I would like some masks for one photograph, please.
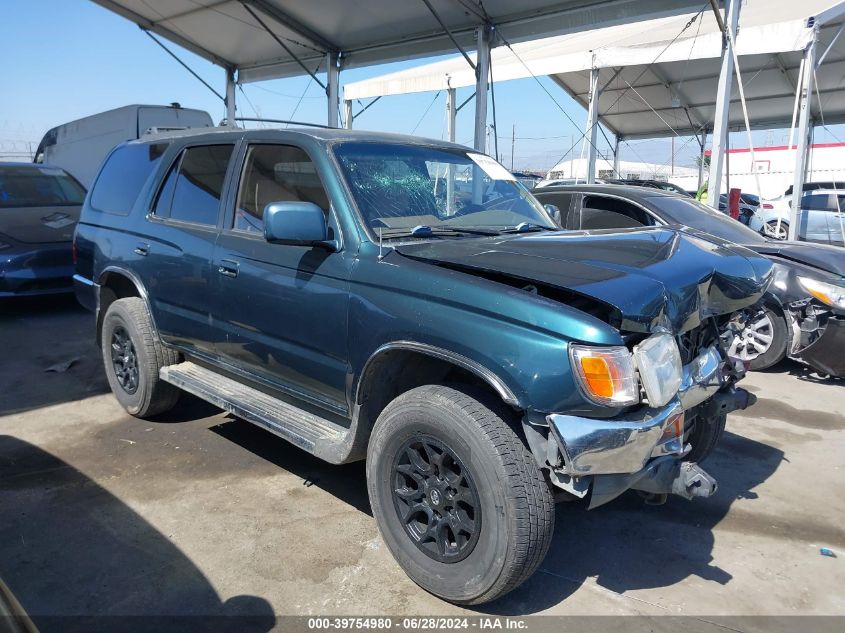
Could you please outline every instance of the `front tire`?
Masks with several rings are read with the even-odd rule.
[[[696,463],[702,463],[709,457],[715,448],[722,436],[726,425],[726,415],[719,415],[711,418],[699,418],[695,420],[692,427],[686,435],[685,442],[691,445],[691,451],[685,456],[684,460]]]
[[[104,318],[101,333],[101,347],[106,374],[112,391],[117,399],[127,412],[136,417],[143,418],[151,417],[171,409],[177,402],[180,392],[177,388],[159,379],[160,368],[178,362],[177,353],[162,345],[156,333],[144,301],[136,296],[115,300],[109,307]]]
[[[781,221],[780,225],[780,229],[778,232],[777,222],[776,220],[767,222],[770,231],[763,232],[764,236],[779,240],[788,240],[788,235],[789,225],[787,222]]]
[[[479,604],[493,600],[514,589],[531,576],[546,555],[551,541],[554,523],[554,505],[552,493],[530,452],[506,422],[507,412],[481,395],[433,385],[416,388],[397,397],[382,411],[373,430],[367,457],[367,480],[371,506],[382,536],[397,562],[414,582],[442,599],[459,604]]]
[[[770,308],[766,307],[757,313],[750,316],[743,330],[737,334],[728,352],[729,356],[738,358],[748,363],[751,370],[760,370],[770,368],[783,360],[787,353],[789,328],[784,318]]]

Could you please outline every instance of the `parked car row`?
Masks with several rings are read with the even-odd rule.
[[[719,484],[702,466],[721,439],[728,413],[754,405],[754,396],[738,386],[746,371],[791,355],[830,373],[840,371],[844,301],[842,261],[815,246],[773,242],[682,195],[630,185],[540,187],[533,194],[494,159],[457,145],[403,136],[328,129],[246,130],[219,129],[148,135],[119,145],[108,155],[85,198],[73,243],[75,296],[90,309],[106,375],[117,401],[135,417],[166,416],[186,390],[334,464],[365,460],[371,508],[384,541],[408,576],[433,594],[462,605],[494,600],[524,582],[540,565],[552,540],[555,497],[582,499],[593,509],[632,489],[657,503],[670,494],[690,499],[713,495]]]
[[[71,279],[73,272],[72,239],[86,191],[79,182],[60,168],[24,163],[0,163],[0,298],[4,297],[58,293],[72,291]]]

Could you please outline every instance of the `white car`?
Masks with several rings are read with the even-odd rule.
[[[845,246],[845,189],[836,189],[830,188],[803,192],[801,203],[800,223],[797,236],[800,240]],[[786,195],[778,199],[762,203],[755,214],[756,220],[752,229],[760,226],[764,235],[778,239],[787,239],[789,229],[792,197]],[[780,218],[780,225],[778,228],[778,218]]]

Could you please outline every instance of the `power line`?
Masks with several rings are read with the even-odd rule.
[[[425,110],[415,126],[414,127],[410,134],[413,135],[416,131],[429,111],[436,101],[442,91],[438,91],[435,95],[434,98]]]

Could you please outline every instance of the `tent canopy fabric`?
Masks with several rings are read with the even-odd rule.
[[[599,68],[599,85],[602,89],[599,101],[600,122],[615,135],[628,139],[694,134],[711,129],[716,107],[716,85],[721,63],[722,35],[709,7],[700,15],[692,13],[654,19],[648,22],[619,25],[517,44],[493,48],[491,63],[494,82],[538,76],[548,76],[586,109],[589,103],[590,69]],[[814,35],[810,19],[821,25],[818,50],[823,52],[836,33],[841,17],[836,0],[746,0],[741,11],[737,47],[752,127],[763,129],[790,125],[802,52]],[[354,99],[473,86],[476,82],[473,71],[462,57],[458,57],[344,86],[344,99]],[[845,122],[845,38],[833,46],[817,76],[825,123]],[[733,130],[744,126],[738,91],[733,91],[729,122]],[[816,104],[814,118],[821,115]]]
[[[166,38],[222,66],[237,69],[239,82],[248,82],[305,74],[297,58],[312,72],[325,71],[327,52],[340,53],[344,68],[453,53],[456,47],[422,0],[180,0],[92,0],[98,4],[133,21],[143,28]],[[521,0],[516,3],[508,0],[427,0],[463,48],[475,48],[475,28],[489,22],[514,42],[581,30],[597,24],[611,25],[681,13],[698,8],[701,0]],[[244,5],[248,5],[285,45],[287,51],[256,20]]]

